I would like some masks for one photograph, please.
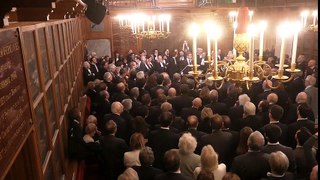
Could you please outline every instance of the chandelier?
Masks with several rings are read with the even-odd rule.
[[[304,31],[312,31],[317,32],[318,30],[318,10],[311,11],[313,12],[311,13],[307,10],[303,11],[302,11],[300,15],[301,17],[301,23],[303,27]],[[312,19],[312,23],[308,24],[309,23],[308,19],[309,21],[308,16],[311,14],[313,18]]]
[[[170,34],[170,22],[171,18],[170,15],[165,14],[153,15],[150,16],[145,14],[126,14],[124,15],[118,15],[116,18],[119,22],[120,29],[126,29],[131,31],[133,35],[133,37],[137,39],[141,39],[145,38],[150,40],[154,39],[167,38]]]
[[[263,55],[263,41],[264,31],[266,27],[266,22],[264,21],[254,24],[249,22],[253,13],[249,13],[248,7],[242,7],[233,15],[237,18],[233,18],[236,26],[234,24],[234,36],[233,45],[235,52],[233,52],[235,58],[231,58],[218,61],[218,41],[222,31],[220,27],[215,23],[206,23],[205,26],[207,37],[207,62],[209,66],[205,74],[198,70],[199,65],[197,63],[196,51],[197,47],[197,37],[199,33],[198,24],[193,23],[189,29],[193,39],[193,64],[188,66],[193,68],[189,73],[189,74],[194,76],[194,79],[198,82],[204,74],[207,79],[213,81],[217,89],[220,89],[226,81],[233,82],[238,86],[242,86],[244,82],[248,90],[252,84],[266,79],[273,79],[277,81],[276,85],[270,88],[274,89],[279,88],[281,84],[291,81],[294,78],[293,74],[300,72],[296,67],[295,58],[296,60],[298,34],[301,27],[300,22],[286,22],[281,24],[278,28],[278,34],[282,37],[281,46],[280,59],[279,64],[276,64],[277,69],[275,70],[271,68],[271,66],[262,59]],[[289,69],[289,65],[285,64],[285,55],[286,39],[289,35],[293,35],[292,61]],[[260,34],[259,55],[259,59],[255,60],[254,57],[254,40],[258,29]],[[211,58],[211,39],[214,39],[214,51],[213,58]],[[245,51],[249,53],[249,57],[247,60],[244,56]],[[235,55],[238,53],[237,58]]]

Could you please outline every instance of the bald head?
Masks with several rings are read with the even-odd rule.
[[[202,105],[202,100],[199,98],[195,98],[192,102],[192,106],[197,109],[201,107]]]
[[[278,95],[274,93],[270,93],[267,97],[267,100],[269,104],[276,104],[278,101]]]
[[[121,82],[116,85],[118,86],[116,86],[119,92],[124,92],[125,90],[125,84],[122,82]]]
[[[301,92],[297,94],[296,99],[296,103],[300,104],[303,103],[307,103],[307,94],[305,92]]]
[[[170,103],[166,102],[162,103],[160,108],[162,112],[169,111],[173,110],[172,109],[172,105]]]
[[[188,117],[187,120],[187,124],[189,128],[197,128],[198,124],[198,118],[194,115],[192,115]]]
[[[119,102],[115,101],[117,102],[113,102],[111,106],[111,112],[115,114],[120,115],[123,111],[123,105]]]
[[[168,96],[171,97],[175,97],[176,95],[176,89],[174,88],[170,88],[168,91]]]

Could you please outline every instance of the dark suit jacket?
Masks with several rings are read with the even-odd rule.
[[[166,151],[174,148],[178,148],[178,145],[179,135],[169,130],[160,128],[160,129],[155,130],[150,132],[149,136],[148,137],[148,146],[149,146],[153,149],[155,158],[154,167],[156,167],[162,169],[164,168],[163,162],[163,158]]]
[[[178,96],[172,99],[172,104],[173,108],[175,111],[177,116],[180,116],[181,110],[186,107],[190,107],[192,106],[192,102],[194,98],[187,95],[181,95],[179,96]]]
[[[212,145],[212,146],[219,155],[219,163],[227,163],[228,161],[228,157],[232,156],[231,155],[233,139],[233,137],[231,133],[222,131],[223,130],[216,130],[209,134],[202,136],[200,143],[201,144],[201,148],[206,145]]]
[[[84,85],[87,85],[89,81],[94,81],[96,79],[96,75],[91,71],[90,73],[88,70],[89,69],[83,68],[83,77]]]
[[[252,131],[259,130],[262,126],[262,121],[258,116],[254,115],[251,115],[247,116],[248,117],[242,119],[241,122],[242,122],[242,126],[241,129],[246,126],[250,127],[254,130]]]
[[[111,113],[112,114],[107,114],[103,117],[103,121],[102,121],[100,126],[101,128],[102,135],[106,134],[105,125],[109,120],[113,120],[117,125],[117,129],[116,136],[117,137],[124,139],[128,139],[129,133],[128,131],[126,122],[121,116]],[[99,126],[99,121],[98,124]]]
[[[304,150],[305,149],[301,146],[294,148],[294,154],[296,161],[297,177],[298,178],[306,178],[308,173],[307,172],[307,164],[305,155]]]
[[[233,161],[232,166],[230,171],[237,174],[240,178],[240,179],[247,180],[257,180],[262,178],[267,177],[267,172],[271,171],[270,170],[270,167],[268,162],[269,158],[270,155],[262,152],[248,152],[248,153],[235,157]]]
[[[220,115],[227,115],[228,111],[227,105],[225,103],[217,102],[212,102],[206,106],[210,108],[211,108],[214,113],[218,113]]]
[[[111,135],[106,135],[101,138],[100,141],[102,148],[102,156],[104,160],[103,166],[104,165],[103,171],[104,170],[107,177],[107,179],[117,179],[118,176],[123,172],[125,168],[123,162],[123,157],[125,152],[128,151],[128,147],[125,141],[124,140]]]
[[[272,152],[281,151],[286,155],[289,161],[289,166],[288,171],[293,172],[291,173],[296,173],[296,163],[293,151],[291,148],[280,144],[273,145],[267,144],[267,145],[263,147],[261,151],[265,153],[271,154]]]
[[[230,108],[228,112],[228,116],[230,117],[231,121],[231,127],[229,127],[233,130],[240,131],[242,126],[242,122],[241,122],[243,115],[243,106],[240,105],[235,107]]]
[[[276,177],[271,175],[266,178],[262,178],[261,180],[292,180],[296,179],[294,176],[294,174],[290,172],[286,172],[284,176],[282,177]]]
[[[166,71],[166,67],[165,63],[162,63],[162,67],[161,64],[159,62],[155,62],[154,65],[154,71],[157,71],[159,73],[165,72]]]
[[[264,99],[267,99],[267,97],[270,93],[274,93],[273,92],[272,90],[267,90],[269,91],[263,91],[262,93],[258,94],[258,95],[255,102],[253,102],[256,106],[257,107],[259,102]]]
[[[170,58],[166,61],[168,62],[167,71],[170,77],[173,77],[171,76],[175,73],[179,73],[180,75],[179,70],[178,58],[174,57],[171,58]]]
[[[305,120],[298,120],[294,123],[290,124],[288,127],[288,141],[289,145],[291,148],[295,148],[296,147],[295,134],[301,127],[306,127],[313,135],[315,132],[315,126],[314,122],[307,119],[303,119]]]
[[[305,86],[304,87],[304,82],[302,78],[300,77],[298,78],[296,78],[290,82],[287,83],[286,88],[285,88],[288,93],[289,96],[292,102],[295,102],[296,97],[299,92],[303,91]]]
[[[284,114],[285,117],[283,118],[284,122],[284,123],[288,124],[295,123],[297,119],[297,106],[300,104],[291,104],[285,109],[289,109],[286,111],[288,112]],[[306,114],[308,114],[308,117],[307,118],[312,121],[315,121],[315,117],[313,112],[311,108],[310,111]]]
[[[198,119],[199,122],[201,119],[201,112],[199,111],[200,110],[193,107],[185,107],[187,108],[183,108],[180,114],[181,118],[183,118],[186,122],[187,120],[187,118],[191,115],[195,115]]]
[[[163,173],[157,176],[156,176],[155,180],[192,180],[192,178],[181,174],[182,173],[177,173],[165,172],[167,173]]]
[[[132,168],[138,173],[139,179],[144,180],[151,180],[155,179],[156,176],[164,172],[160,169],[150,166],[146,167],[142,166],[133,166]]]

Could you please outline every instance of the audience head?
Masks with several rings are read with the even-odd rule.
[[[135,99],[137,99],[139,96],[139,88],[138,87],[134,87],[130,89],[130,96]]]
[[[310,180],[318,180],[318,165],[317,165],[313,167],[310,175]]]
[[[181,75],[178,73],[174,73],[173,76],[173,81],[176,82],[180,82],[181,78]]]
[[[174,117],[172,113],[167,111],[166,112],[162,112],[159,118],[160,118],[160,123],[162,127],[168,127],[170,126],[172,122]]]
[[[204,107],[201,112],[201,119],[209,118],[213,117],[213,112],[211,108],[205,107]]]
[[[164,80],[164,76],[162,74],[158,74],[157,77],[157,79],[156,80],[158,85],[161,85],[162,84]]]
[[[265,128],[265,135],[269,143],[275,143],[279,142],[279,140],[281,136],[282,132],[281,128],[277,125],[273,124],[267,124]]]
[[[136,74],[136,79],[144,79],[145,77],[144,71],[138,71]]]
[[[185,95],[189,92],[189,88],[187,84],[181,84],[180,88],[181,94]]]
[[[115,101],[117,102],[113,102],[111,105],[111,112],[115,114],[120,115],[123,111],[123,105],[119,102]]]
[[[253,151],[257,151],[262,150],[260,149],[264,146],[265,142],[263,135],[258,131],[255,131],[251,133],[248,139],[248,145],[249,149]]]
[[[223,126],[223,121],[222,117],[218,114],[214,114],[211,119],[212,123],[212,130],[220,130]]]
[[[308,75],[305,79],[305,84],[306,88],[308,86],[315,86],[316,82],[317,81],[315,77],[311,75]]]
[[[311,112],[311,108],[306,104],[305,103],[303,104],[298,105],[297,109],[298,119],[299,117],[302,118],[306,118],[310,115],[309,114],[307,114]]]
[[[175,172],[179,170],[180,166],[180,159],[178,151],[177,151],[173,149],[166,151],[166,153],[164,155],[164,164],[165,170],[167,170],[169,172]]]
[[[239,176],[236,174],[231,172],[227,172],[222,179],[223,180],[241,180]]]
[[[150,94],[146,93],[147,94],[142,95],[141,99],[141,103],[146,106],[150,106],[151,102],[151,98]]]
[[[269,111],[269,117],[270,121],[280,121],[283,116],[284,112],[284,110],[281,106],[277,105],[273,105],[273,107],[272,105]]]
[[[195,98],[192,102],[192,106],[197,109],[199,109],[202,105],[202,100],[201,99],[197,97],[198,98]]]
[[[95,132],[96,134],[97,128],[96,124],[92,123],[88,123],[85,128],[85,133],[90,135],[93,136],[94,136]]]
[[[247,126],[243,127],[240,131],[240,137],[238,146],[236,150],[238,154],[243,154],[247,152],[248,150],[248,144],[247,144],[249,136],[250,136],[253,131],[252,128],[251,128]]]
[[[267,102],[268,100],[269,104],[276,104],[278,101],[278,95],[274,93],[270,93],[267,97]]]
[[[229,116],[227,115],[221,115],[223,122],[223,127],[221,128],[227,129],[231,127],[231,120]]]
[[[86,124],[93,123],[97,125],[97,120],[96,116],[92,115],[89,115],[86,120]]]
[[[68,114],[70,122],[71,121],[75,120],[79,122],[80,122],[81,118],[81,110],[80,112],[79,108],[75,107],[71,109],[70,109]]]
[[[117,180],[139,180],[139,177],[137,173],[134,169],[129,167],[130,168],[128,168],[121,174],[119,176]]]
[[[125,84],[123,82],[119,82],[116,86],[118,91],[120,92],[124,92],[125,90]]]
[[[201,170],[198,175],[196,180],[215,180],[214,177],[214,176],[213,172],[209,171],[207,171]]]
[[[90,69],[90,63],[88,61],[84,61],[83,66],[84,68],[89,69]]]
[[[107,82],[112,82],[113,78],[111,73],[109,72],[105,72],[104,76],[103,74],[103,79]]]
[[[171,98],[176,96],[176,89],[174,88],[169,88],[168,92],[168,96],[171,97]]]
[[[316,64],[316,60],[315,59],[311,59],[309,60],[307,65],[309,66],[307,67],[311,67],[311,68],[315,66]]]
[[[212,103],[213,102],[218,102],[218,91],[216,90],[211,90],[209,93],[209,97]]]
[[[305,92],[301,92],[297,94],[296,98],[295,102],[296,100],[296,103],[300,104],[305,103],[307,103],[307,94]]]
[[[146,146],[147,147],[145,147],[140,150],[139,157],[140,162],[142,167],[147,167],[152,166],[152,165],[154,161],[154,154],[151,148]]]
[[[129,142],[131,150],[138,150],[143,148],[144,146],[145,148],[145,142],[143,134],[136,132],[132,134],[130,138],[130,144]]]
[[[123,99],[121,103],[123,105],[123,109],[126,111],[130,111],[132,108],[132,100],[130,99]]]
[[[180,137],[178,145],[180,153],[183,154],[192,154],[195,150],[197,146],[197,140],[190,134],[192,133],[185,133]]]
[[[113,120],[109,120],[106,124],[105,126],[107,134],[111,135],[116,133],[117,129],[117,125],[116,124]]]
[[[201,160],[201,166],[202,170],[209,171],[211,172],[217,169],[218,167],[218,155],[215,151],[211,145],[207,145],[202,148],[200,162]]]
[[[251,102],[246,102],[243,107],[245,117],[246,116],[255,115],[256,113],[256,109],[255,105]]]
[[[258,105],[258,111],[261,112],[267,112],[265,111],[269,110],[269,104],[267,100],[261,100]]]
[[[241,94],[241,96],[240,94],[238,98],[239,104],[240,105],[244,106],[243,105],[247,102],[250,102],[251,101],[250,97],[246,94]]]
[[[297,145],[303,146],[306,141],[312,136],[311,132],[305,127],[303,127],[298,130],[297,131],[295,135],[295,138],[297,142]]]
[[[148,137],[147,136],[149,130],[149,126],[146,122],[144,118],[140,116],[137,116],[133,119],[132,124],[132,128],[133,132],[137,132],[141,133],[144,137]]]
[[[91,90],[94,90],[95,86],[95,85],[94,81],[89,81],[87,85],[87,88]]]
[[[270,80],[264,80],[262,86],[263,90],[270,90],[272,86],[272,81]]]
[[[280,151],[275,151],[277,152],[273,152],[270,154],[269,163],[271,169],[271,173],[275,174],[276,175],[284,175],[287,170],[289,166],[289,161],[287,157],[284,153]]]
[[[168,111],[172,111],[172,104],[167,102],[165,102],[161,104],[160,108],[162,112]]]
[[[188,128],[197,128],[199,121],[198,123],[198,119],[197,116],[193,115],[190,115],[187,119],[187,124]]]

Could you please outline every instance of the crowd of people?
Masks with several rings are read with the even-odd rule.
[[[317,179],[317,142],[318,136],[317,129],[318,111],[317,66],[314,59],[307,61],[302,54],[297,59],[297,67],[303,71],[296,73],[292,81],[285,84],[276,89],[271,88],[274,84],[273,79],[266,79],[254,84],[248,89],[227,81],[220,89],[216,89],[212,81],[206,80],[201,84],[191,77],[186,75],[190,70],[187,65],[192,63],[192,53],[188,51],[182,51],[174,50],[172,55],[168,49],[163,54],[156,50],[149,54],[144,50],[137,55],[131,49],[125,57],[116,52],[114,57],[97,57],[94,52],[87,55],[84,63],[83,74],[87,103],[84,127],[80,126],[81,112],[76,108],[69,110],[69,158],[84,160],[88,166],[93,164],[98,165],[101,176],[105,179],[147,179],[165,180],[174,179],[223,180],[296,179]],[[198,49],[198,63],[203,71],[207,68],[204,62],[206,55],[202,50]],[[274,56],[264,58],[271,67],[276,63]],[[224,57],[219,50],[219,58],[233,58],[229,56]]]

